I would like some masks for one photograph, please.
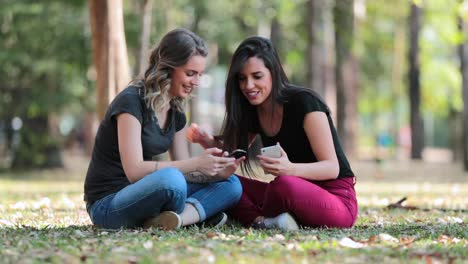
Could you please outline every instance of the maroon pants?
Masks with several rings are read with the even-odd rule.
[[[257,216],[274,217],[284,212],[288,212],[295,217],[296,221],[302,226],[317,227],[352,227],[356,220],[358,208],[354,186],[355,177],[349,177],[338,179],[323,181],[311,181],[292,176],[279,176],[269,183],[246,178],[244,177],[239,177],[243,188],[243,194],[238,204],[228,212],[232,217],[240,221],[244,226],[250,226]]]

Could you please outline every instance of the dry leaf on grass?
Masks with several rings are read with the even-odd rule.
[[[0,219],[0,227],[13,227],[14,225],[13,223],[9,221],[4,219]]]
[[[415,238],[409,237],[400,237],[399,239],[399,243],[405,246],[409,246],[414,242]]]
[[[359,242],[357,242],[347,237],[344,237],[338,242],[341,246],[349,248],[362,248],[366,245]]]
[[[380,241],[384,241],[393,243],[397,243],[400,241],[394,237],[390,235],[385,233],[380,233],[378,237]]]

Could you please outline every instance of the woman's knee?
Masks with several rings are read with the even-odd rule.
[[[236,175],[232,175],[226,180],[226,184],[228,185],[226,189],[227,189],[232,196],[236,203],[240,200],[242,193],[242,186],[239,179]]]
[[[286,195],[290,194],[295,191],[294,190],[297,183],[297,177],[291,176],[278,176],[272,181],[268,184],[268,192],[277,194],[278,195]]]
[[[184,176],[180,170],[171,167],[167,167],[156,171],[147,176],[149,178],[150,184],[154,189],[161,190],[169,190],[176,191],[182,193],[182,195],[186,195],[187,191],[187,184]]]

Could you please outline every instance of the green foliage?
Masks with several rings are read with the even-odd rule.
[[[360,62],[359,112],[372,120],[361,119],[364,133],[376,134],[380,131],[387,131],[407,125],[409,121],[407,68],[408,60],[408,28],[409,2],[405,0],[394,1],[390,6],[380,1],[366,1],[366,12],[364,17],[358,17],[356,30],[354,51]],[[450,111],[461,111],[463,105],[461,95],[461,81],[457,46],[464,37],[457,30],[457,15],[460,11],[459,1],[430,0],[420,2],[423,12],[420,41],[421,110],[425,116],[433,116],[448,119]],[[386,125],[378,125],[382,120],[386,120]],[[448,136],[448,127],[444,127],[445,131]]]
[[[462,111],[461,92],[461,77],[459,71],[459,60],[457,50],[460,35],[457,26],[458,1],[454,0],[447,1],[435,0],[427,2],[424,6],[425,18],[422,32],[421,47],[421,66],[422,78],[421,82],[422,90],[422,102],[423,110],[434,113],[435,115],[447,117],[452,108],[457,111]]]
[[[0,118],[8,124],[11,118],[18,117],[22,119],[24,124],[20,132],[19,144],[15,145],[13,166],[21,168],[39,167],[57,165],[61,164],[59,153],[60,143],[59,135],[51,135],[48,130],[48,117],[52,115],[60,115],[66,106],[66,112],[79,116],[83,112],[94,107],[91,82],[87,77],[91,54],[90,47],[91,43],[87,21],[85,1],[78,1],[2,1],[2,6],[0,10],[2,39],[0,43],[0,77],[2,81],[0,85]],[[38,119],[43,123],[38,126],[46,129],[36,129],[39,124],[28,124],[28,122],[36,123]]]
[[[16,170],[22,170],[40,168],[45,168],[62,167],[63,165],[59,149],[60,142],[58,138],[50,136],[47,127],[47,120],[43,120],[40,118],[35,118],[24,123],[26,124],[20,131],[21,143],[15,150],[15,152],[11,167]]]
[[[2,105],[7,106],[0,109],[0,114],[10,116],[14,115],[32,117],[59,111],[63,106],[74,107],[81,112],[82,103],[86,102],[89,97],[89,82],[85,76],[90,63],[90,45],[89,32],[86,32],[86,17],[83,12],[85,7],[82,2],[54,1],[49,1],[38,3],[34,1],[4,1],[0,17],[4,17],[2,25],[2,35],[4,40],[0,44],[0,63],[2,67],[0,71],[0,77],[3,81],[1,87],[3,98]],[[16,100],[11,100],[12,96]]]
[[[25,119],[67,115],[79,120],[83,112],[94,109],[95,97],[91,56],[91,40],[86,0],[47,0],[43,1],[21,0],[3,0],[0,12],[0,66],[0,119],[7,125],[12,117],[18,116]],[[308,10],[306,0],[277,0],[271,1],[251,0],[225,1],[153,0],[150,46],[154,46],[167,31],[176,27],[184,27],[194,30],[212,46],[216,46],[220,67],[227,67],[232,54],[240,42],[248,36],[268,33],[273,20],[279,21],[280,37],[276,45],[286,71],[292,82],[305,85],[306,76],[307,24],[306,17]],[[359,106],[363,134],[376,134],[383,130],[397,129],[408,123],[407,71],[407,21],[410,1],[404,0],[384,1],[364,1],[365,15],[357,11],[354,28],[352,52],[358,60]],[[457,31],[457,14],[466,17],[468,7],[456,0],[428,0],[418,2],[423,9],[423,23],[420,42],[421,50],[421,74],[422,112],[438,118],[447,118],[450,111],[462,111],[461,89],[457,45],[467,37]],[[140,35],[140,1],[123,1],[126,39],[130,64],[134,65],[138,54]],[[333,0],[326,7],[333,8]],[[340,5],[346,1],[334,1]]]

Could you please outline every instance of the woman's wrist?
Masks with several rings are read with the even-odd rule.
[[[201,142],[200,143],[201,146],[206,149],[209,148],[216,147],[216,142],[214,137],[210,135],[210,137],[206,138]]]
[[[199,166],[197,165],[201,164],[200,160],[200,156],[195,156],[197,157],[194,157],[188,160],[190,165],[191,165],[189,171],[192,172],[199,172],[200,170]]]
[[[297,167],[295,163],[290,162],[289,168],[288,171],[288,175],[297,175],[297,172],[296,174],[297,170],[296,169]]]

